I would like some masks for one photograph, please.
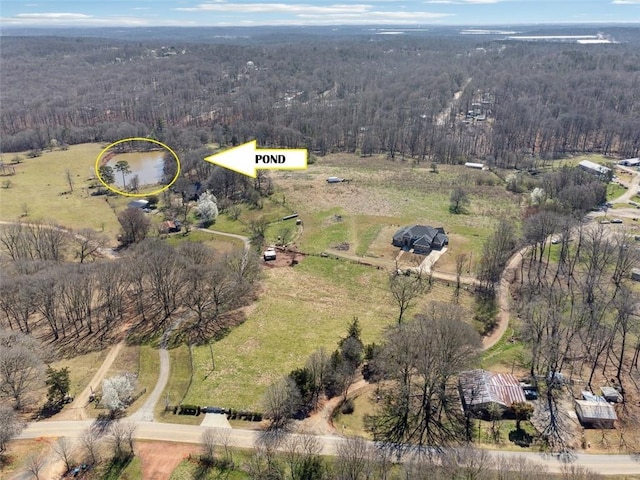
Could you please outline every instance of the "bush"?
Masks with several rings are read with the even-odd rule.
[[[353,399],[349,398],[342,403],[340,407],[340,412],[345,415],[349,415],[353,413],[355,409],[355,405]]]

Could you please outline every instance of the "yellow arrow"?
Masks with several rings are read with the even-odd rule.
[[[255,140],[244,144],[204,158],[205,161],[215,164],[252,178],[256,178],[258,169],[277,170],[298,170],[307,169],[307,161],[308,155],[306,149],[257,149]]]

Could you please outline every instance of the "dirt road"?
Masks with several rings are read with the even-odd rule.
[[[81,420],[89,418],[87,411],[88,404],[90,406],[89,398],[92,392],[100,389],[101,383],[112,364],[125,344],[124,340],[111,348],[104,361],[87,386],[79,395],[77,395],[72,403],[64,408],[55,418],[56,421],[63,420]]]

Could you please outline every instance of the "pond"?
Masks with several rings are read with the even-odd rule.
[[[114,168],[115,184],[117,188],[124,189],[123,178],[123,174],[115,169],[115,165],[120,161],[124,161],[128,162],[131,173],[125,174],[126,186],[130,185],[131,181],[135,175],[138,175],[139,183],[139,187],[158,184],[162,180],[164,163],[163,158],[166,152],[164,149],[159,151],[128,153],[117,154],[108,160],[107,165]]]

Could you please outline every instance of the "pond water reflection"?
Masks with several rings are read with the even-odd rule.
[[[138,174],[139,182],[139,186],[159,184],[163,176],[163,158],[166,151],[160,151],[126,153],[118,154],[109,159],[107,165],[114,168],[115,184],[117,188],[124,189],[122,173],[115,170],[115,165],[120,161],[124,161],[128,162],[131,173],[125,175],[126,184],[129,185],[134,176]]]

